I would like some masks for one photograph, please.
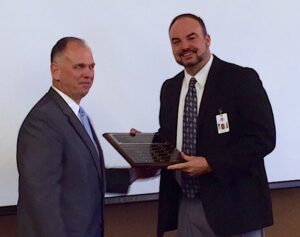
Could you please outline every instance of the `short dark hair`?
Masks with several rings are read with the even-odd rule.
[[[83,44],[84,45],[86,44],[84,40],[76,37],[64,37],[62,38],[56,42],[56,43],[53,47],[51,51],[51,55],[50,57],[51,63],[53,63],[55,56],[59,54],[65,50],[69,42],[78,42]]]
[[[183,13],[185,14],[181,14],[175,17],[171,22],[169,28],[169,32],[171,29],[171,28],[176,21],[182,18],[191,18],[197,21],[200,25],[205,36],[206,34],[207,36],[207,32],[205,24],[202,18],[200,18],[200,17],[190,13]]]

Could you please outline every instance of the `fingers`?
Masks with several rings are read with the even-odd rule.
[[[131,128],[129,133],[130,133],[131,136],[134,136],[138,133],[140,133],[140,131],[134,128]]]
[[[168,166],[167,169],[170,170],[174,170],[184,172],[189,175],[192,176],[196,176],[208,173],[209,172],[211,172],[211,170],[205,158],[200,156],[198,157],[193,156],[189,156],[182,152],[181,154],[183,159],[185,160],[185,162]]]
[[[168,166],[167,169],[170,170],[176,170],[181,171],[189,167],[190,166],[186,163],[188,162],[183,162],[185,163],[180,163]]]
[[[184,161],[187,161],[185,162],[176,164],[168,166],[167,169],[172,170],[184,171],[186,169],[190,167],[189,161],[191,161],[192,157],[187,155],[183,152],[180,152],[180,154]]]

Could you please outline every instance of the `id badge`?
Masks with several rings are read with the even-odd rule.
[[[230,131],[229,126],[228,118],[227,113],[224,113],[216,115],[216,119],[218,134],[220,134],[225,133]]]

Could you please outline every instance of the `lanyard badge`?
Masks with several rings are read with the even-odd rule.
[[[227,113],[222,113],[221,109],[220,112],[219,110],[220,114],[216,115],[216,121],[218,133],[219,134],[225,133],[230,131],[229,128],[228,116]]]

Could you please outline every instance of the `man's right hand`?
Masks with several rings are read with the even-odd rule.
[[[131,128],[129,133],[130,133],[131,136],[134,136],[138,133],[142,133],[140,131],[134,128]]]

